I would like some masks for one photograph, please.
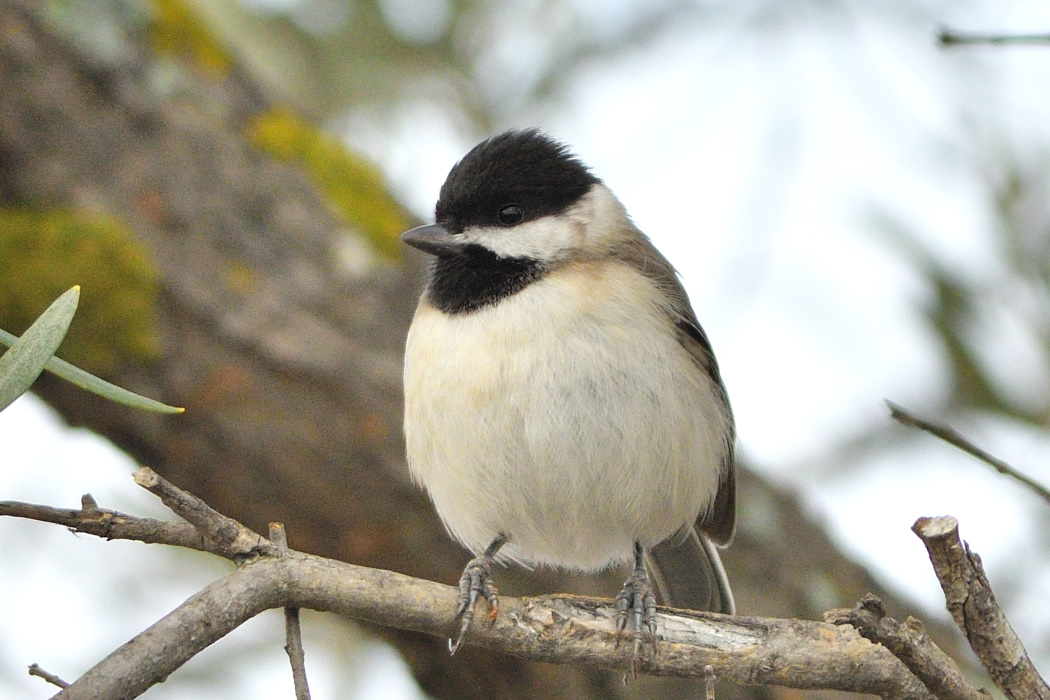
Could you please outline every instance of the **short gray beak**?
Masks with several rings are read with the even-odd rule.
[[[450,234],[445,227],[439,224],[431,224],[417,227],[406,232],[401,235],[401,240],[407,244],[428,253],[439,256],[453,254],[463,248],[465,243]]]

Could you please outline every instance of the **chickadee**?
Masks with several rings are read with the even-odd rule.
[[[404,370],[407,455],[412,476],[427,489],[448,531],[475,554],[460,580],[459,636],[449,647],[454,653],[471,623],[478,597],[486,598],[495,617],[499,602],[489,574],[493,560],[593,572],[631,561],[633,569],[617,598],[619,634],[631,617],[635,656],[644,629],[655,639],[655,596],[646,565],[666,605],[733,614],[734,602],[715,546],[729,545],[735,528],[734,420],[713,352],[672,266],[635,225],[611,190],[562,144],[535,129],[504,132],[477,145],[453,167],[440,191],[434,223],[405,232],[402,241],[434,256],[431,273],[408,333]]]

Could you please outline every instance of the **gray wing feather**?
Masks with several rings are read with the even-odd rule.
[[[694,528],[690,528],[686,538],[680,540],[673,538],[665,541],[650,549],[646,554],[646,562],[663,604],[680,608],[735,614],[735,605],[726,575],[715,546]]]
[[[611,254],[637,269],[661,289],[668,303],[666,310],[680,342],[695,362],[696,366],[708,376],[716,393],[722,402],[726,415],[724,441],[725,448],[718,491],[711,507],[696,523],[696,527],[718,546],[726,546],[731,542],[735,529],[736,514],[734,449],[735,431],[730,404],[711,345],[698,320],[674,268],[641,231],[634,229],[632,235],[618,245]]]

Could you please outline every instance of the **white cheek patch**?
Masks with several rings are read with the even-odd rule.
[[[567,251],[582,250],[601,251],[622,237],[624,231],[633,228],[624,207],[606,185],[596,184],[575,204],[561,214],[553,214],[505,229],[501,227],[471,228],[460,234],[461,239],[487,249],[501,257],[529,258],[546,261],[560,259]]]
[[[552,215],[507,228],[500,227],[470,228],[459,234],[462,240],[479,245],[504,258],[529,258],[544,261],[552,261],[562,257],[566,251],[583,249],[600,250],[617,240],[631,224],[622,205],[604,184],[595,184],[585,196],[563,213]]]
[[[505,258],[530,258],[540,260],[551,260],[557,258],[565,250],[579,246],[583,237],[583,229],[581,223],[566,215],[553,215],[508,228],[489,227],[468,229],[461,234],[463,240],[477,244],[490,250],[498,256]]]

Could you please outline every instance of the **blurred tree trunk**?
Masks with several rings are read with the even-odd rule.
[[[291,546],[321,555],[450,583],[455,582],[468,555],[445,534],[425,495],[410,482],[402,455],[400,382],[402,343],[424,274],[418,258],[397,261],[369,252],[369,242],[337,221],[304,172],[274,160],[246,138],[251,119],[273,105],[235,66],[222,73],[192,75],[198,89],[171,91],[147,36],[129,33],[130,47],[103,60],[56,30],[39,16],[43,6],[17,0],[0,0],[0,205],[98,210],[125,221],[154,264],[160,285],[155,309],[159,356],[150,360],[125,357],[106,374],[115,383],[188,409],[183,416],[165,417],[125,409],[45,376],[35,390],[72,424],[89,426],[171,480],[262,533],[271,519],[286,523]],[[813,617],[830,607],[852,605],[865,591],[881,592],[862,570],[844,560],[789,499],[748,476],[741,482],[741,532],[725,559],[742,614]],[[403,653],[424,691],[437,698],[703,697],[697,683],[643,678],[625,689],[618,674],[532,664],[467,647],[450,660],[445,641],[397,631],[376,630]],[[608,596],[617,589],[624,572],[577,580],[548,572],[499,571],[498,582],[507,594],[573,589]],[[791,697],[768,689],[724,689],[719,697]],[[84,298],[106,292],[84,288]],[[0,289],[2,310],[10,290]],[[4,262],[18,267],[17,255]]]

